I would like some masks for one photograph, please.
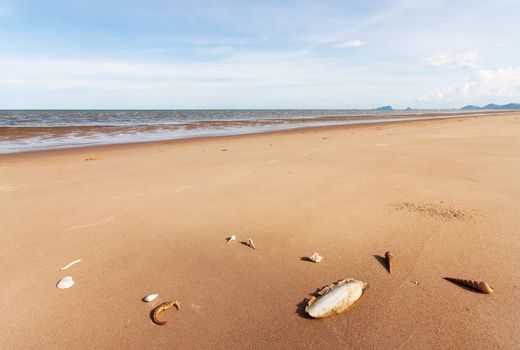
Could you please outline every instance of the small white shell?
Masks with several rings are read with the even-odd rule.
[[[323,258],[324,257],[318,254],[320,253],[315,252],[308,258],[312,261],[316,263],[322,262],[321,261]]]
[[[236,235],[232,235],[226,238],[226,243],[228,243],[232,241],[235,241],[236,239]]]
[[[352,306],[355,302],[359,300],[368,285],[361,281],[350,279],[346,279],[324,288],[325,291],[319,298],[314,297],[309,301],[305,311],[313,318],[322,318],[330,316],[334,314],[338,314],[345,311]]]
[[[66,265],[61,268],[60,267],[60,271],[62,271],[66,270],[76,264],[80,262],[81,260],[82,259],[77,259]]]
[[[256,249],[256,247],[252,239],[248,239],[247,241],[243,242],[243,243],[253,249]]]
[[[159,295],[157,294],[152,294],[145,296],[142,300],[145,302],[150,302],[156,299]]]
[[[62,289],[67,289],[71,287],[75,282],[71,276],[66,276],[58,282],[57,287],[57,288]]]

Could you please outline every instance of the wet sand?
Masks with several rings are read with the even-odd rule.
[[[520,336],[520,216],[520,112],[506,115],[348,127],[331,127],[241,136],[136,144],[5,155],[0,155],[0,260],[1,290],[0,349],[137,348],[272,348],[517,349]],[[317,288],[349,276],[370,283],[367,295],[354,308],[339,316],[321,320],[308,319],[303,312],[304,301]],[[444,280],[445,276],[488,281],[497,291],[490,295],[479,294]],[[169,299],[180,299],[181,311],[170,310],[161,316],[168,324],[158,327],[149,319],[152,308]],[[389,274],[379,259],[389,249],[394,256],[394,272]],[[252,237],[257,247],[256,251],[237,242],[224,243],[229,234],[236,234],[239,241]],[[77,282],[69,290],[58,290],[55,283],[68,274]],[[315,251],[326,257],[319,265],[301,259]],[[155,291],[161,295],[154,303],[143,303],[140,298]],[[65,272],[58,269],[79,257],[83,260]]]
[[[0,126],[0,154],[28,152],[29,151],[86,147],[114,144],[122,144],[221,136],[240,135],[338,125],[350,125],[417,120],[430,118],[434,119],[455,118],[462,116],[499,115],[510,112],[504,111],[447,111],[436,113],[398,113],[331,116],[228,120],[220,119],[195,121],[188,118],[182,121],[178,120],[174,123],[151,123],[144,118],[137,125],[135,120],[126,125],[110,125],[115,121],[109,119],[106,125],[66,125],[66,123],[85,123],[84,119],[76,122],[73,117],[62,116],[61,126],[27,126],[25,122],[18,126],[13,126],[14,121],[8,126]]]

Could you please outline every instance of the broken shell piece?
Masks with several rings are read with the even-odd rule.
[[[318,254],[320,253],[315,252],[308,258],[312,261],[316,263],[322,262],[321,261],[323,258],[324,257]]]
[[[459,279],[455,278],[445,277],[445,280],[447,280],[451,282],[463,285],[486,294],[490,294],[494,292],[494,289],[487,283],[482,281],[478,281]]]
[[[345,279],[330,285],[322,289],[318,298],[313,297],[308,302],[305,310],[312,318],[324,318],[335,314],[339,314],[350,308],[354,303],[360,299],[364,291],[369,286],[365,283],[354,279]]]
[[[81,260],[82,259],[79,259],[75,260],[66,265],[61,268],[60,267],[60,271],[62,271],[66,270],[76,264],[80,262]]]
[[[142,300],[145,302],[150,302],[156,299],[159,295],[157,294],[152,294],[145,296]]]
[[[387,263],[388,272],[390,273],[392,272],[393,262],[393,255],[389,252],[391,251],[387,251],[385,254],[386,263]]]
[[[58,282],[57,287],[57,288],[62,289],[67,289],[71,287],[75,282],[71,276],[66,276]]]
[[[241,242],[244,244],[252,248],[252,249],[256,249],[256,248],[252,239],[248,239],[247,241]]]
[[[236,239],[236,235],[232,235],[226,238],[226,242],[227,244],[232,241],[235,241]]]
[[[163,325],[167,323],[167,321],[162,321],[157,318],[159,314],[163,312],[164,311],[168,310],[175,306],[179,311],[180,309],[180,303],[177,299],[176,301],[166,302],[163,303],[154,309],[152,316],[152,318],[153,322],[159,325]]]

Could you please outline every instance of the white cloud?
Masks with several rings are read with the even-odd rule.
[[[504,68],[481,70],[476,71],[474,75],[465,81],[460,83],[450,85],[431,91],[426,98],[437,101],[451,101],[464,100],[473,101],[488,99],[520,100],[520,67],[504,67]]]
[[[427,100],[444,101],[450,101],[461,97],[465,98],[469,98],[469,93],[474,87],[476,83],[472,81],[468,81],[462,83],[452,84],[439,89],[436,89],[430,92],[427,96]]]
[[[55,88],[77,88],[88,87],[95,83],[108,88],[111,84],[103,85],[107,82],[117,82],[114,87],[123,86],[162,86],[166,85],[182,87],[191,86],[240,86],[254,84],[278,84],[286,82],[288,78],[295,79],[300,82],[305,79],[297,77],[306,77],[324,82],[326,75],[330,78],[331,74],[325,74],[322,78],[318,73],[310,75],[308,74],[318,68],[316,62],[306,59],[305,53],[297,52],[287,52],[285,53],[241,53],[227,59],[212,61],[188,62],[100,59],[0,59],[0,83]],[[298,61],[299,65],[292,65],[293,61]]]
[[[289,52],[242,52],[225,59],[208,61],[173,61],[94,59],[49,59],[0,58],[0,108],[90,108],[94,106],[105,108],[251,108],[265,106],[287,108],[294,106],[311,106],[312,101],[305,98],[312,96],[322,105],[335,107],[346,102],[344,96],[354,94],[364,84],[371,84],[364,71],[344,65],[341,59],[311,57],[304,51]],[[363,101],[356,104],[368,103]]]
[[[477,92],[481,95],[487,97],[491,97],[495,96],[500,97],[513,97],[520,98],[520,67],[507,67],[503,68],[486,70],[480,70],[477,72],[478,86],[479,90]]]
[[[349,48],[360,47],[366,45],[366,43],[360,40],[352,40],[354,41],[350,41],[339,43],[334,47],[338,48]]]
[[[446,52],[436,54],[430,57],[426,60],[429,65],[433,67],[456,68],[473,68],[477,67],[476,62],[479,54],[475,51],[459,54],[453,54]]]

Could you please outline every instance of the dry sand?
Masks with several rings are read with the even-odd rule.
[[[332,127],[245,136],[114,146],[0,156],[0,266],[1,286],[0,349],[126,348],[226,349],[259,348],[514,349],[520,348],[520,114],[354,127]],[[324,320],[308,319],[303,312],[303,302],[317,288],[347,276],[370,283],[368,293],[359,304],[344,314]],[[497,291],[490,295],[476,293],[443,280],[447,276],[488,281]],[[176,298],[182,302],[181,311],[169,310],[161,316],[169,323],[161,327],[152,323],[149,312],[163,301]],[[394,256],[394,272],[390,275],[378,260],[389,249]],[[69,290],[57,290],[56,282],[69,274],[77,281]],[[300,259],[317,251],[326,258],[318,265]],[[161,295],[154,303],[143,303],[140,298],[155,291]],[[58,269],[79,257],[83,260],[65,272]],[[238,242],[252,237],[257,247],[256,251]],[[238,241],[225,244],[225,237],[236,233]]]

